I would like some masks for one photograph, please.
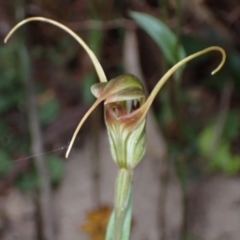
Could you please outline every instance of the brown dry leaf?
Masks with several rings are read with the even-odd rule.
[[[101,206],[97,208],[91,210],[87,212],[87,216],[85,222],[79,227],[87,234],[88,234],[91,240],[104,240],[107,226],[110,215],[112,211],[112,207],[111,209],[110,207],[105,205],[106,206]]]

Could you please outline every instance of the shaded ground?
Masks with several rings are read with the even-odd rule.
[[[239,188],[240,178],[238,177],[231,177],[233,178],[217,175],[203,181],[198,185],[196,185],[192,188],[190,200],[190,206],[189,206],[191,215],[189,220],[189,225],[192,233],[198,237],[203,240],[235,240],[239,239],[240,233],[240,204],[239,206],[240,194]]]
[[[240,178],[234,176],[233,178],[217,175],[205,180],[198,185],[192,185],[190,192],[189,213],[189,229],[191,234],[202,240],[238,240],[240,235],[240,205],[239,207],[240,194],[239,190]],[[85,240],[89,239],[86,234],[82,232],[80,227],[86,220],[86,212],[94,208],[95,204],[93,197],[92,198],[94,184],[91,175],[91,161],[89,161],[91,150],[91,146],[88,140],[82,151],[73,152],[67,164],[65,176],[60,188],[56,192],[54,197],[58,237],[57,240],[74,239],[78,239]],[[160,190],[157,178],[156,170],[148,152],[140,165],[136,169],[134,177],[134,204],[133,211],[134,225],[131,239],[142,240],[146,239],[151,240],[158,239],[159,229],[157,223],[158,199]],[[33,220],[35,210],[32,203],[30,196],[20,194],[16,189],[11,189],[8,194],[0,199],[0,209],[2,216],[6,216],[1,223],[2,240],[31,239],[35,234]],[[166,231],[168,240],[178,239],[181,222],[181,194],[179,190],[178,182],[172,173],[170,177],[167,190],[166,219]],[[106,204],[112,206],[113,202],[114,186],[116,174],[116,166],[112,161],[107,148],[108,143],[105,132],[101,136],[101,166],[100,189],[100,198],[101,204]]]

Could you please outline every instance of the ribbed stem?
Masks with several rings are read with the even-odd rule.
[[[128,204],[129,206],[129,201],[131,201],[130,193],[132,182],[132,170],[130,169],[121,168],[118,173],[117,180],[116,179],[115,199],[115,205],[114,212],[115,210],[114,229],[114,240],[121,240],[122,236],[124,222],[127,210]],[[129,224],[131,224],[131,221],[129,221]]]

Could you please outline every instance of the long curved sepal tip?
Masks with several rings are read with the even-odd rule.
[[[86,113],[81,120],[78,125],[76,129],[77,130],[75,130],[69,145],[67,151],[65,155],[66,158],[68,158],[70,152],[77,135],[84,122],[85,122],[88,117],[98,105],[102,100],[101,99],[97,99],[91,107]]]
[[[211,72],[212,75],[219,71],[222,67],[226,60],[226,54],[224,50],[220,47],[216,46],[213,46],[193,54],[187,57],[180,61],[167,71],[165,75],[160,79],[148,98],[147,100],[142,107],[144,110],[143,109],[144,114],[143,115],[145,116],[153,101],[160,90],[167,81],[181,66],[185,64],[191,60],[195,58],[211,51],[219,51],[222,55],[222,59],[218,67]]]
[[[4,40],[4,43],[7,43],[8,40],[17,29],[23,25],[29,22],[34,21],[40,21],[49,23],[60,28],[72,36],[85,50],[88,54],[92,61],[99,78],[100,81],[103,82],[107,82],[107,79],[102,67],[97,58],[93,52],[83,40],[81,37],[80,37],[68,27],[58,22],[51,19],[46,18],[42,17],[31,17],[22,21],[15,25],[7,35]]]

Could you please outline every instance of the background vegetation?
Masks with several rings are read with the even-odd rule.
[[[1,0],[0,5],[0,34],[2,41],[0,45],[0,191],[3,196],[12,188],[18,188],[24,192],[38,195],[42,185],[41,178],[34,155],[44,154],[47,169],[52,190],[61,184],[66,163],[63,156],[69,140],[76,125],[94,99],[89,90],[92,83],[97,81],[92,65],[84,50],[62,31],[43,23],[32,23],[17,31],[8,44],[4,45],[3,40],[7,33],[15,23],[24,18],[37,15],[51,18],[65,24],[84,38],[100,59],[109,80],[123,73],[123,58],[124,38],[127,30],[136,29],[141,67],[146,84],[147,92],[151,90],[164,72],[184,55],[188,55],[209,46],[216,45],[223,47],[227,53],[227,61],[223,69],[213,77],[210,73],[220,61],[220,54],[214,53],[203,56],[191,62],[167,83],[154,103],[154,113],[167,145],[168,158],[181,183],[184,199],[183,203],[187,206],[188,186],[194,181],[201,181],[208,176],[215,174],[225,174],[229,176],[238,176],[240,171],[240,94],[240,74],[239,70],[240,62],[240,17],[239,4],[237,0],[170,1],[162,0],[120,1],[116,0],[92,1],[70,0],[47,0],[5,1]],[[80,147],[90,133],[93,140],[98,146],[98,134],[104,126],[101,111],[97,111],[87,127],[82,129],[74,147]],[[32,133],[29,121],[33,113],[30,109],[29,100],[31,85],[35,91],[36,109],[41,134],[37,136]],[[41,142],[42,150],[34,151],[31,147],[35,137]],[[187,226],[183,224],[182,238],[187,239]],[[98,170],[98,162],[94,161],[95,176],[97,182]],[[172,44],[172,39],[176,40],[177,44]],[[148,14],[143,16],[137,12]]]

